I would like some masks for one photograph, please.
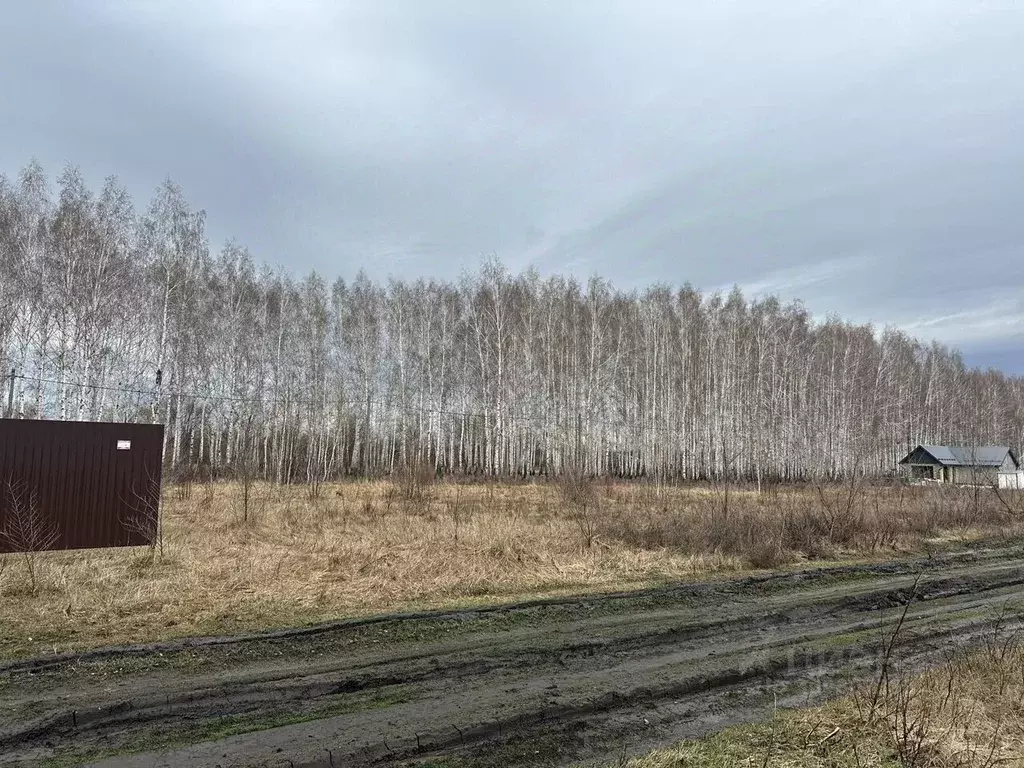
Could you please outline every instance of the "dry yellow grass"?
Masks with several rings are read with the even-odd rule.
[[[815,709],[780,712],[761,724],[731,728],[703,740],[687,742],[629,761],[624,768],[969,768],[1024,767],[1024,651],[1017,636],[994,635],[982,650],[974,653],[957,652],[952,660],[927,673],[888,680],[875,699],[875,681],[851,695]]]
[[[507,600],[531,595],[618,589],[744,567],[769,567],[796,560],[920,547],[926,536],[951,529],[978,532],[1002,521],[997,506],[961,507],[900,489],[859,490],[855,512],[831,513],[834,490],[786,489],[769,492],[731,491],[726,505],[723,489],[658,487],[638,484],[592,485],[581,503],[553,484],[431,484],[425,487],[377,481],[324,485],[314,499],[306,487],[253,486],[246,520],[240,485],[233,482],[166,489],[162,550],[104,550],[37,554],[39,588],[32,590],[20,555],[0,557],[0,657],[38,654],[196,634],[220,634],[405,608]]]

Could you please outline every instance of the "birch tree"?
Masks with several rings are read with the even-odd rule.
[[[692,286],[655,285],[625,292],[606,280],[512,273],[493,258],[455,282],[391,279],[376,282],[363,272],[332,282],[255,261],[240,243],[228,242],[211,258],[202,211],[191,209],[180,187],[165,181],[141,215],[114,177],[94,191],[74,166],[63,169],[53,190],[40,164],[32,162],[14,179],[0,178],[0,367],[17,369],[15,411],[21,417],[163,421],[167,463],[280,481],[317,482],[346,474],[379,476],[413,463],[446,473],[479,473],[500,477],[571,473],[657,479],[827,480],[864,472],[887,473],[916,442],[988,442],[1021,448],[1024,437],[1024,379],[967,367],[959,353],[938,343],[923,344],[897,329],[855,325],[836,317],[812,318],[802,304],[765,296],[752,301],[739,292],[704,295]]]

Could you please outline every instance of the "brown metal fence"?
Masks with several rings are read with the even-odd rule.
[[[155,542],[159,512],[163,425],[0,419],[0,552],[93,548],[146,545]]]

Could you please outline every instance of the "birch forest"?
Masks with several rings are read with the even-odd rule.
[[[0,177],[0,367],[14,373],[11,417],[165,423],[165,460],[170,467],[206,467],[222,475],[244,471],[279,482],[382,475],[414,463],[444,473],[514,476],[575,472],[672,480],[734,476],[758,481],[833,478],[854,473],[891,473],[907,448],[918,442],[1023,444],[1024,380],[967,368],[956,350],[833,317],[813,319],[801,304],[699,292],[688,284],[623,291],[600,278],[541,277],[535,270],[513,275],[493,259],[458,280],[373,280],[352,264],[338,265],[350,279],[297,274],[256,261],[235,241],[213,250],[205,232],[205,216],[168,180],[142,210],[114,177],[92,190],[75,167],[67,167],[54,182],[32,161],[14,178]]]

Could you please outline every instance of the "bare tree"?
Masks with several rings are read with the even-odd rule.
[[[954,349],[830,317],[813,320],[803,306],[769,297],[750,301],[738,289],[704,296],[690,286],[654,285],[639,291],[620,291],[604,280],[511,273],[493,258],[455,283],[395,279],[382,286],[364,274],[329,285],[316,274],[296,278],[253,262],[243,246],[229,241],[214,257],[206,241],[205,214],[190,207],[182,190],[168,180],[140,214],[114,178],[92,191],[74,166],[63,170],[52,190],[43,168],[33,161],[13,180],[0,179],[0,370],[17,369],[15,411],[18,415],[164,422],[168,465],[206,465],[220,473],[249,455],[255,479],[283,482],[306,481],[315,496],[321,484],[338,475],[386,476],[409,461],[432,464],[435,471],[510,476],[573,472],[664,481],[690,480],[831,483],[886,474],[915,443],[1024,445],[1024,378],[970,369]],[[849,495],[827,500],[837,524],[848,507]]]
[[[234,465],[234,477],[238,484],[237,495],[238,515],[241,522],[246,525],[260,514],[265,507],[267,502],[267,495],[259,496],[257,492],[258,475],[254,462],[250,456],[244,455],[237,459]]]

